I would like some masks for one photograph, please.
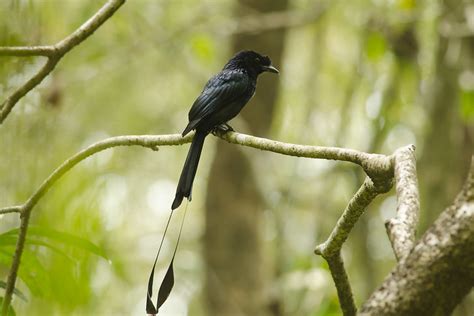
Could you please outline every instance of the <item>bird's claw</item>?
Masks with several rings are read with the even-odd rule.
[[[216,136],[225,134],[229,132],[234,131],[234,130],[229,124],[225,123],[220,125],[219,125],[215,127],[212,131],[212,134]]]

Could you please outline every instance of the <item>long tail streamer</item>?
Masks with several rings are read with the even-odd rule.
[[[149,277],[148,284],[146,304],[146,310],[147,314],[152,315],[156,315],[159,309],[163,304],[169,296],[172,289],[174,285],[174,275],[173,264],[180,240],[181,235],[187,211],[188,205],[188,201],[186,205],[181,223],[178,237],[171,261],[159,289],[157,298],[156,307],[153,303],[152,299],[153,291],[153,283],[155,268],[167,231],[173,214],[173,209],[171,212],[168,219],[163,236],[161,240],[159,248]]]

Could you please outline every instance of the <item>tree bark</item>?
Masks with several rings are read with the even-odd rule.
[[[380,288],[372,294],[361,310],[361,315],[449,315],[453,310],[469,292],[474,284],[474,160],[473,160],[468,178],[463,189],[452,205],[445,210],[417,243],[407,257],[401,261],[385,280]]]

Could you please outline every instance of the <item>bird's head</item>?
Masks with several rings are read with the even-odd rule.
[[[269,57],[261,55],[254,51],[247,50],[238,52],[225,66],[224,69],[244,69],[251,73],[258,75],[264,72],[268,72],[279,73],[279,71],[272,65]]]

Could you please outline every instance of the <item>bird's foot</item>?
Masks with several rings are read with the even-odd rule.
[[[229,132],[234,131],[234,130],[229,124],[225,123],[222,124],[217,126],[212,130],[212,134],[216,136],[225,134]]]

